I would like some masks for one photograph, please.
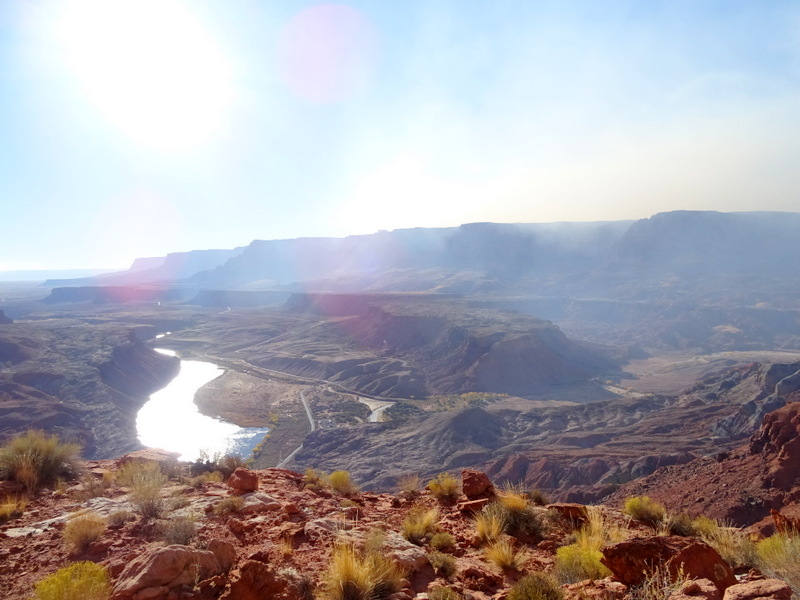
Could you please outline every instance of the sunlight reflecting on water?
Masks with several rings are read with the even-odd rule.
[[[201,387],[223,374],[225,370],[213,364],[197,361],[181,361],[180,372],[167,386],[151,395],[149,400],[140,410],[137,417],[137,429],[139,441],[146,446],[180,453],[180,460],[196,460],[204,450],[210,457],[215,454],[238,453],[247,459],[255,445],[259,443],[268,432],[268,428],[246,428],[201,414],[194,402],[194,394]],[[176,356],[173,351],[157,350],[161,353]]]

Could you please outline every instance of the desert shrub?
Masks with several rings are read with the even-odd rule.
[[[449,579],[451,577],[456,573],[456,561],[454,557],[448,554],[438,551],[433,551],[428,554],[428,559],[436,574]]]
[[[599,579],[608,576],[611,572],[599,561],[602,557],[601,548],[607,544],[621,542],[626,536],[625,531],[610,524],[605,520],[602,512],[597,507],[589,507],[588,514],[588,523],[582,528],[573,534],[573,543],[557,549],[556,554],[555,567],[553,573],[560,583],[572,583],[587,579]]]
[[[671,574],[667,568],[658,568],[648,575],[640,585],[629,589],[629,593],[631,600],[666,600],[687,581],[688,577],[684,574],[682,570],[675,575]]]
[[[110,578],[105,568],[93,562],[76,562],[42,579],[35,585],[34,600],[107,600],[111,593]]]
[[[392,560],[380,553],[361,554],[349,545],[336,545],[334,549],[328,569],[325,576],[325,589],[330,600],[383,600],[401,589],[404,573]]]
[[[756,565],[765,575],[783,580],[792,587],[795,596],[800,596],[800,536],[783,533],[778,533],[758,542],[755,547],[755,557]]]
[[[348,471],[339,470],[331,473],[328,478],[328,483],[335,493],[345,496],[355,494],[360,490],[358,488],[352,480]]]
[[[564,594],[562,590],[553,578],[543,573],[532,573],[521,578],[510,590],[507,597],[508,600],[563,600]]]
[[[289,584],[286,596],[297,598],[300,600],[314,600],[313,588],[314,588],[313,582],[308,575],[301,573],[294,568],[290,567],[286,567],[278,570],[278,575]]]
[[[440,517],[439,510],[436,508],[426,510],[411,510],[404,520],[401,526],[402,535],[411,542],[418,545],[425,543],[432,538],[438,527],[437,523]]]
[[[699,530],[695,527],[695,520],[684,513],[676,515],[671,515],[665,518],[664,523],[666,530],[672,535],[687,537],[699,536],[700,534]]]
[[[165,510],[165,500],[160,496],[167,479],[156,462],[129,462],[120,469],[117,476],[120,484],[129,488],[130,501],[145,518],[158,518]]]
[[[447,552],[453,550],[456,544],[456,540],[454,536],[447,532],[438,532],[432,536],[429,542],[430,546],[436,550],[443,552]]]
[[[666,511],[663,505],[651,499],[647,496],[637,496],[626,499],[623,512],[632,518],[652,526],[654,528],[659,526],[666,516]]]
[[[213,508],[213,514],[220,516],[240,512],[244,505],[244,499],[239,496],[230,496],[219,501]]]
[[[550,498],[545,495],[542,491],[538,489],[534,489],[529,493],[530,501],[533,505],[540,506],[545,506],[550,504]]]
[[[733,567],[753,567],[756,563],[756,546],[750,537],[737,528],[724,523],[720,523],[704,517],[700,517],[693,522],[695,529],[699,532],[701,539],[714,548],[727,563]]]
[[[522,492],[507,490],[499,495],[499,505],[504,514],[505,532],[515,537],[525,536],[542,537],[545,528],[543,522],[538,513],[531,505],[527,498]]]
[[[439,474],[427,484],[427,488],[438,501],[444,503],[452,503],[456,501],[460,494],[460,483],[456,477],[449,473],[444,472]]]
[[[198,458],[190,465],[190,471],[193,478],[209,473],[215,472],[219,472],[221,478],[226,479],[239,467],[245,466],[245,461],[241,455],[234,453],[223,454],[217,453],[211,456],[205,451],[201,451]]]
[[[314,491],[319,491],[329,486],[328,480],[328,476],[325,472],[310,468],[308,468],[305,473],[304,482],[304,488]]]
[[[107,521],[109,527],[119,527],[123,526],[125,522],[133,520],[135,518],[134,514],[130,511],[126,510],[118,510],[109,514]]]
[[[505,537],[484,548],[484,555],[488,561],[502,569],[508,569],[519,570],[526,560],[526,556],[524,552],[516,549],[510,539]]]
[[[72,552],[82,552],[93,542],[97,540],[105,532],[107,525],[107,519],[92,510],[75,515],[66,522],[63,532],[63,537],[68,549]]]
[[[600,561],[603,552],[592,543],[580,541],[570,545],[557,548],[554,575],[561,583],[572,583],[588,579],[602,579],[611,573]]]
[[[0,449],[0,478],[13,480],[23,484],[29,493],[34,493],[42,486],[53,485],[58,478],[74,479],[78,474],[80,467],[79,459],[80,445],[62,442],[57,436],[49,436],[40,431],[27,431],[13,439]]]
[[[407,496],[412,498],[418,496],[421,483],[421,477],[417,474],[404,474],[406,475],[399,476],[396,481],[399,491]]]
[[[463,596],[454,590],[450,588],[442,586],[434,586],[427,593],[429,600],[461,600]]]
[[[21,517],[27,505],[27,501],[26,499],[14,496],[6,496],[0,503],[0,525],[12,519]]]
[[[484,508],[481,512],[476,515],[475,520],[476,534],[479,541],[483,544],[490,544],[498,540],[501,535],[505,530],[505,514],[498,503],[491,503]]]
[[[91,474],[86,474],[81,480],[80,490],[76,493],[78,500],[85,502],[92,498],[105,496],[107,494],[111,484],[111,479],[104,477],[97,477]]]
[[[211,472],[205,472],[193,477],[189,479],[189,485],[195,488],[201,488],[205,483],[214,482],[220,483],[224,481],[223,474],[219,471],[213,471]]]
[[[183,516],[178,516],[168,520],[161,525],[161,537],[169,544],[173,544],[188,545],[196,534],[197,530],[194,518]]]

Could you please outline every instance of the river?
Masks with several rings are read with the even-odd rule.
[[[182,360],[179,374],[165,387],[151,395],[149,400],[140,410],[137,416],[137,432],[139,440],[143,445],[179,453],[180,460],[195,461],[204,451],[209,457],[217,454],[236,453],[246,458],[270,430],[266,428],[244,428],[234,424],[201,414],[194,402],[194,394],[199,388],[225,373],[224,369],[207,362]],[[174,352],[157,348],[160,353],[175,356]]]

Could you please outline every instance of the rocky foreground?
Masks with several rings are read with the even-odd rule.
[[[36,582],[72,562],[90,561],[104,565],[110,573],[114,600],[259,599],[309,600],[314,597],[353,598],[331,588],[329,576],[333,550],[344,543],[359,550],[378,540],[379,552],[402,569],[402,581],[381,597],[399,600],[428,597],[473,600],[506,597],[514,584],[527,573],[552,572],[557,565],[557,548],[574,543],[577,531],[598,519],[621,540],[603,547],[604,576],[560,585],[567,600],[643,598],[641,586],[653,581],[653,572],[663,580],[663,598],[725,600],[756,598],[788,599],[793,592],[787,584],[747,569],[735,570],[710,546],[696,537],[672,535],[607,506],[589,507],[577,504],[525,505],[542,528],[502,536],[518,554],[514,565],[501,568],[487,554],[487,537],[476,526],[476,517],[488,504],[520,493],[496,489],[482,472],[464,470],[452,501],[437,499],[430,490],[416,491],[406,481],[405,490],[396,494],[365,493],[339,486],[339,491],[310,475],[279,469],[253,471],[240,467],[223,483],[206,473],[191,479],[165,455],[155,452],[129,455],[117,461],[88,462],[82,484],[42,492],[25,506],[22,515],[6,523],[0,532],[0,577],[3,599],[30,599]],[[116,474],[126,462],[156,460],[174,476],[160,491],[161,513],[147,518],[130,490],[115,483]],[[435,520],[428,532],[450,533],[453,541],[435,552],[430,535],[409,536],[408,517],[434,510]],[[103,525],[95,538],[78,542],[68,534],[69,523],[87,516],[100,517]],[[453,557],[449,568],[443,567],[442,555]],[[452,590],[453,596],[442,595],[442,589]]]

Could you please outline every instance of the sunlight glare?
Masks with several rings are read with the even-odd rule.
[[[214,40],[184,5],[172,0],[148,0],[120,1],[90,0],[67,3],[58,23],[58,34],[68,65],[77,77],[87,97],[109,120],[138,143],[164,151],[186,149],[201,144],[223,129],[225,113],[232,103],[234,94],[231,69]]]

